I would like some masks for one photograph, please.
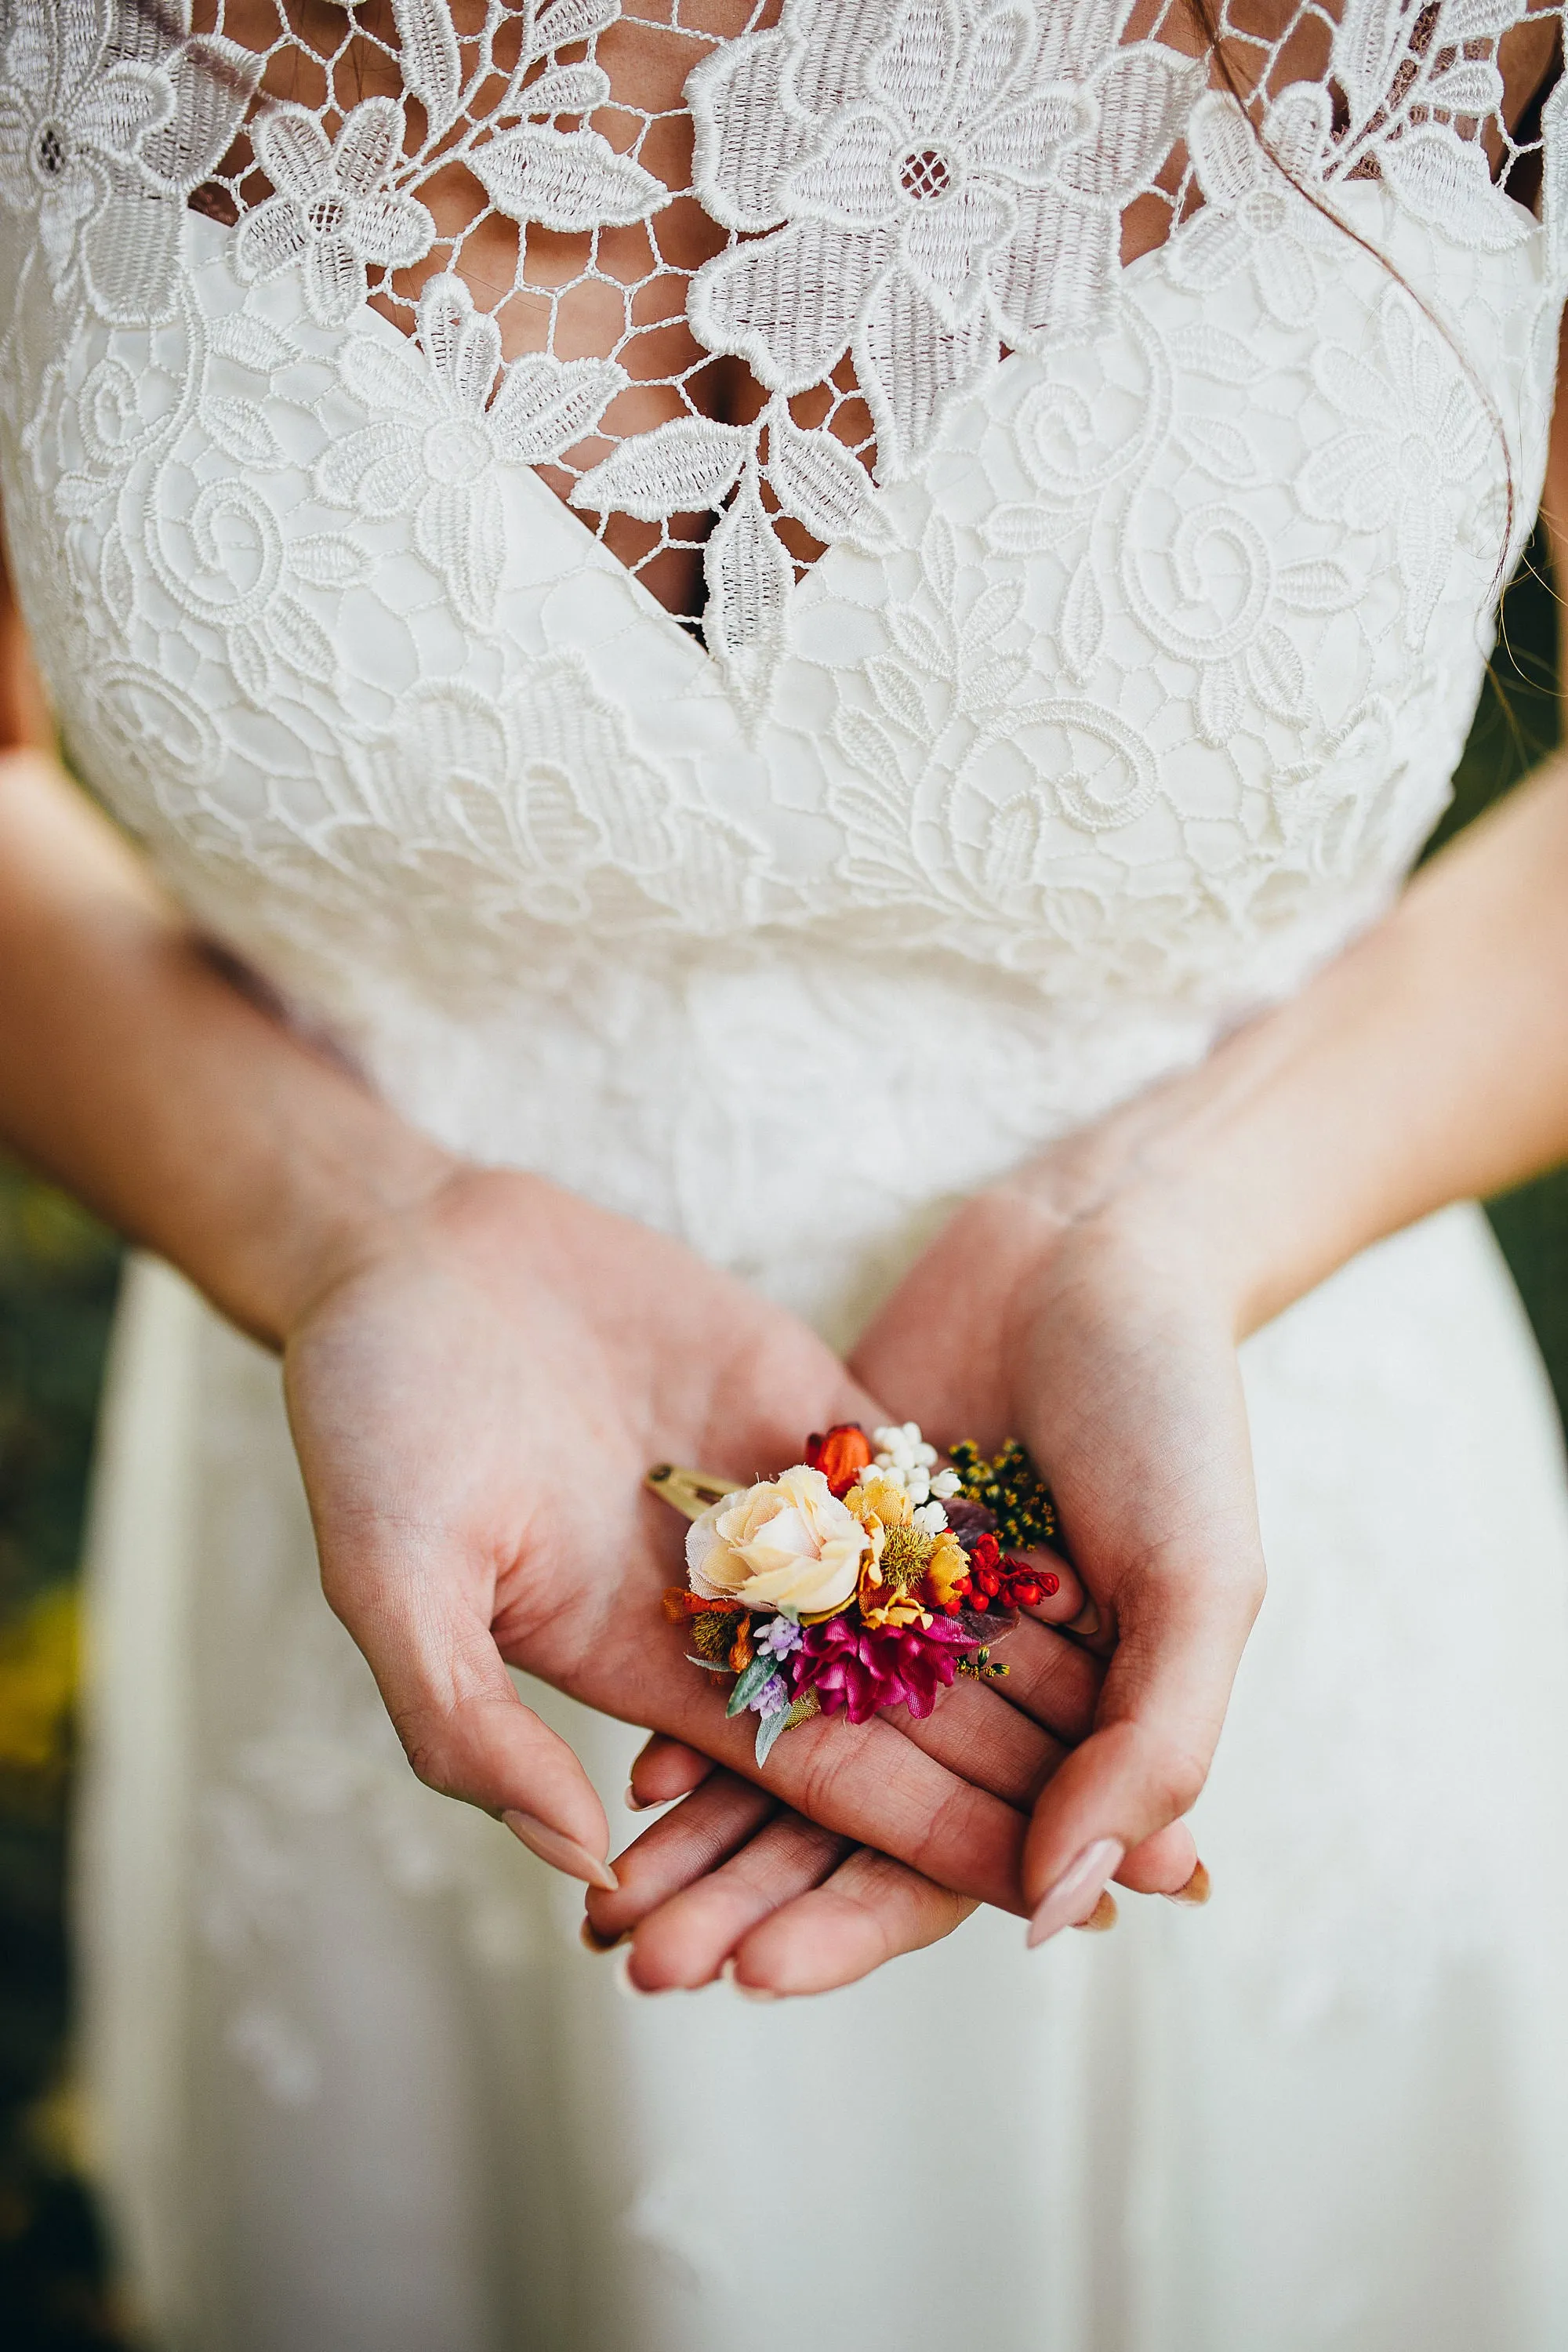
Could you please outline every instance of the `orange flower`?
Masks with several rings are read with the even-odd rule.
[[[861,1472],[872,1461],[872,1448],[864,1430],[858,1424],[836,1424],[825,1433],[813,1433],[807,1443],[805,1464],[823,1472],[834,1496],[841,1498],[857,1483]]]
[[[665,1589],[663,1596],[663,1612],[673,1623],[695,1615],[714,1612],[744,1614],[743,1605],[736,1601],[716,1597],[707,1598],[679,1586]]]

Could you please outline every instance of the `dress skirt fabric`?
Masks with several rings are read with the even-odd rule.
[[[940,1947],[819,2000],[753,2006],[723,1989],[638,2000],[577,1942],[581,1899],[491,1822],[430,1795],[407,1772],[362,1662],[322,1603],[274,1366],[157,1265],[132,1267],[117,1340],[92,1532],[95,1657],[79,1873],[85,2075],[99,2126],[102,2175],[135,2291],[166,2352],[1558,2352],[1568,2338],[1568,2065],[1562,1993],[1568,1952],[1568,1507],[1553,1408],[1521,1310],[1481,1217],[1453,1210],[1366,1254],[1248,1344],[1245,1368],[1271,1584],[1196,1826],[1216,1887],[1205,1914],[1129,1898],[1117,1933],[1025,1952],[1020,1922],[984,1913]],[[593,1769],[615,1821],[636,1735],[542,1695]]]

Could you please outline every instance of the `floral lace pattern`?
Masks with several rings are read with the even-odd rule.
[[[698,138],[694,185],[710,215],[731,229],[765,232],[707,263],[693,284],[689,316],[706,347],[743,356],[770,393],[789,396],[823,383],[848,349],[875,426],[879,479],[901,478],[926,452],[952,405],[994,365],[998,347],[1040,349],[1047,335],[1092,320],[1111,290],[1121,211],[1163,161],[1202,76],[1202,66],[1151,45],[1120,47],[1127,11],[1037,11],[1002,0],[988,5],[892,7],[866,0],[842,13],[826,45],[813,0],[788,0],[777,27],[729,44],[687,86]]]
[[[0,196],[23,231],[5,252],[5,489],[24,593],[77,753],[206,922],[381,1068],[377,992],[415,987],[451,1020],[520,1001],[612,940],[645,971],[641,1018],[672,1006],[694,941],[797,941],[795,953],[945,955],[970,1015],[988,985],[1136,1030],[1222,1023],[1283,988],[1382,902],[1439,805],[1478,678],[1491,595],[1533,508],[1564,268],[1562,89],[1533,140],[1500,120],[1508,39],[1540,30],[1511,0],[1282,9],[1275,37],[1226,28],[1258,96],[1250,119],[1164,13],[1138,38],[1125,0],[1047,8],[1016,0],[793,0],[725,40],[684,29],[679,89],[708,242],[657,244],[685,200],[657,110],[628,108],[611,43],[642,21],[613,0],[397,2],[395,47],[372,42],[348,8],[314,108],[271,87],[306,51],[291,30],[264,51],[130,0],[9,0],[0,87]],[[707,660],[586,519],[670,534],[702,513]],[[650,332],[687,337],[692,362],[655,384],[637,302],[675,284]],[[1163,208],[1171,233],[1124,267],[1118,244],[1129,204]],[[703,367],[748,363],[755,396],[700,408]],[[1540,164],[1542,224],[1507,190]]]
[[[1548,236],[1560,235],[1558,92],[1534,138],[1505,129],[1500,55],[1551,26],[1525,0],[1281,1],[1271,32],[1220,12],[1232,82],[1257,90],[1251,121],[1201,54],[1181,2],[992,0],[787,0],[772,8],[733,0],[729,39],[684,0],[644,13],[634,0],[394,0],[395,42],[374,12],[344,8],[342,37],[296,28],[286,0],[215,0],[211,13],[254,41],[189,31],[191,0],[11,0],[7,92],[0,110],[0,200],[34,206],[52,284],[61,291],[78,260],[109,317],[153,316],[167,283],[169,220],[131,219],[109,196],[206,197],[236,223],[235,268],[254,283],[289,277],[320,323],[347,328],[372,296],[415,334],[429,276],[484,283],[496,337],[495,390],[521,364],[540,410],[526,462],[555,466],[558,488],[651,580],[672,550],[700,555],[702,624],[710,651],[745,661],[777,639],[790,587],[825,546],[879,543],[875,485],[904,480],[1007,354],[1037,352],[1110,315],[1118,296],[1124,216],[1138,198],[1163,212],[1189,283],[1252,265],[1276,310],[1304,324],[1311,289],[1303,253],[1331,224],[1289,204],[1290,190],[1380,177],[1410,212],[1470,248],[1503,249],[1528,233],[1512,191],[1542,166]],[[607,68],[646,26],[682,65],[662,104],[632,96]],[[743,361],[756,392],[747,420],[715,413],[713,367]],[[602,403],[574,397],[572,371],[586,355],[601,361]],[[689,124],[689,176],[666,126]],[[723,244],[689,233],[693,205]]]
[[[1167,9],[1117,0],[789,0],[714,34],[682,0],[395,0],[387,11],[325,7],[245,49],[235,8],[109,0],[5,0],[0,53],[0,478],[18,588],[76,759],[198,920],[358,1058],[402,1109],[469,1152],[524,1164],[688,1240],[847,1337],[955,1194],[1208,1047],[1223,1027],[1289,990],[1386,904],[1443,802],[1479,688],[1494,599],[1537,501],[1568,259],[1568,100],[1503,127],[1499,73],[1532,26],[1520,0],[1311,0],[1227,26],[1247,112]],[[230,1989],[229,2048],[281,2106],[314,2095],[321,2047],[285,2005],[262,2000],[310,1805],[330,1784],[344,1841],[388,1885],[475,1904],[486,1869],[392,1818],[393,1757],[342,1648],[210,1727],[205,1937]],[[890,1167],[866,1100],[906,1101],[938,1069],[943,1102]],[[673,557],[701,572],[703,644],[651,591]],[[302,1531],[288,1549],[300,1656],[325,1638]],[[679,66],[633,103],[627,57]],[[803,1136],[803,1097],[857,1107]]]
[[[1535,142],[1501,125],[1505,37],[1534,35],[1513,0],[1283,9],[1274,37],[1226,28],[1258,93],[1251,120],[1165,12],[1138,38],[1126,0],[1045,8],[1016,0],[792,0],[728,38],[680,31],[692,194],[714,233],[679,266],[656,240],[684,201],[655,110],[630,108],[598,46],[642,21],[613,0],[396,2],[394,47],[345,11],[314,108],[269,86],[309,46],[289,29],[265,51],[133,0],[9,0],[0,88],[0,196],[25,232],[7,253],[5,493],[32,618],[79,754],[213,925],[327,1021],[355,1032],[374,976],[419,971],[450,1010],[492,993],[586,924],[651,940],[785,933],[918,945],[1108,1009],[1182,1001],[1217,1020],[1284,984],[1380,900],[1437,807],[1477,674],[1485,607],[1532,505],[1564,241],[1559,89]],[[706,663],[584,518],[669,531],[703,512]],[[654,381],[635,299],[675,281],[693,363],[662,383],[683,405],[616,422]],[[1118,246],[1130,204],[1164,207],[1171,233],[1124,268]],[[700,408],[703,366],[745,360],[755,399]],[[519,346],[518,313],[586,253],[589,268],[553,289],[543,347]],[[499,302],[479,267],[504,230],[514,288]],[[1507,189],[1539,161],[1542,226]],[[1332,35],[1316,74],[1299,70],[1312,28]]]

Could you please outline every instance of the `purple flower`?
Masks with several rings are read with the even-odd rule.
[[[781,1675],[774,1674],[753,1694],[749,1703],[750,1708],[763,1717],[772,1716],[787,1708],[793,1702],[792,1694]]]
[[[795,1670],[795,1696],[815,1691],[824,1715],[846,1711],[851,1723],[861,1724],[885,1707],[902,1703],[916,1719],[930,1716],[939,1691],[953,1683],[962,1654],[976,1646],[973,1636],[950,1619],[935,1616],[929,1627],[867,1626],[843,1614],[805,1631]]]
[[[766,1630],[755,1638],[754,1648],[758,1654],[766,1653],[779,1659],[783,1659],[799,1647],[802,1640],[802,1631],[798,1623],[781,1614],[773,1619]]]

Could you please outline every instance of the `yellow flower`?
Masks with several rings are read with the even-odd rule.
[[[906,1490],[900,1485],[888,1481],[873,1468],[845,1498],[847,1505],[868,1528],[874,1519],[885,1529],[909,1524],[912,1518],[913,1506]]]
[[[868,1625],[929,1623],[929,1612],[921,1592],[927,1567],[935,1540],[912,1522],[912,1515],[906,1514],[903,1522],[885,1531],[877,1559],[863,1568],[860,1592],[861,1612]]]
[[[883,1585],[869,1595],[863,1582],[861,1592],[860,1609],[863,1621],[868,1626],[904,1626],[916,1623],[930,1623],[930,1614],[914,1591]]]
[[[968,1559],[955,1533],[950,1528],[945,1528],[936,1537],[926,1570],[926,1580],[932,1598],[943,1610],[957,1596],[956,1587],[969,1577]]]

